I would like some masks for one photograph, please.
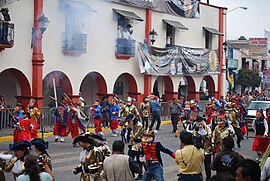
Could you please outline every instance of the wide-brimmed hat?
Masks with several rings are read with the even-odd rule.
[[[217,118],[218,124],[223,123],[226,121],[226,115],[222,113],[218,115],[217,114]]]
[[[43,139],[39,138],[35,138],[33,139],[29,142],[33,145],[37,145],[43,147],[44,149],[48,149],[49,147],[49,143],[47,140],[46,143]]]
[[[22,104],[20,103],[16,103],[16,107],[22,107]]]
[[[233,105],[231,103],[227,103],[229,104],[226,104],[225,110],[229,110],[227,111],[232,110],[233,110]]]
[[[8,149],[11,150],[23,150],[27,148],[31,149],[29,148],[31,148],[31,143],[28,141],[24,140],[13,144],[9,144]]]
[[[75,137],[73,141],[73,144],[75,144],[79,142],[80,141],[84,143],[88,143],[94,145],[95,145],[95,141],[93,139],[90,135],[89,133],[83,133],[85,134],[81,134]]]
[[[25,111],[21,114],[26,114],[29,118],[30,116],[30,112],[26,111]]]
[[[104,139],[103,136],[101,134],[90,132],[92,133],[88,133],[90,136],[92,138],[102,141],[106,141],[105,137]],[[86,133],[86,134],[87,134],[87,133]]]

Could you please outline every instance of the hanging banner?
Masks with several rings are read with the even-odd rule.
[[[138,58],[141,73],[153,75],[163,76],[170,75],[179,75],[202,74],[219,74],[220,72],[218,60],[217,51],[213,50],[195,48],[191,48],[179,46],[175,46],[166,48],[159,48],[155,47],[142,43],[138,43],[139,60]]]
[[[198,0],[191,0],[193,1],[187,0],[150,0],[152,1],[144,0],[112,0],[115,2],[127,5],[129,5],[144,8],[149,8],[153,10],[159,11],[177,16],[179,16],[189,18],[200,18],[200,14],[199,7],[200,1]]]
[[[270,56],[270,31],[265,30],[265,38],[267,38],[267,55]]]

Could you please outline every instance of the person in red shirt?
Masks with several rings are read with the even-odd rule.
[[[34,127],[33,123],[31,122],[33,122],[30,118],[30,113],[28,112],[23,112],[23,118],[19,119],[18,123],[16,124],[16,128],[18,131],[17,138],[13,140],[16,140],[16,142],[23,141],[23,140],[28,141],[32,140],[31,139],[31,131]]]

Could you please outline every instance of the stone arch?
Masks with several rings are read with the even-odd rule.
[[[118,76],[115,82],[114,86],[113,93],[117,94],[120,99],[125,100],[129,96],[134,98],[137,100],[138,100],[140,93],[138,93],[138,88],[136,80],[131,74],[127,73],[122,73],[122,74]]]
[[[204,77],[202,81],[203,82],[204,80],[206,84],[205,87],[206,90],[204,91],[208,91],[208,96],[213,96],[215,97],[217,93],[216,91],[215,93],[215,84],[213,78],[209,75],[208,75]]]
[[[53,97],[56,95],[54,95],[54,91],[53,78],[55,81],[55,85],[57,94],[57,98],[60,102],[64,95],[64,93],[68,95],[68,96],[72,96],[73,94],[71,82],[67,75],[64,73],[60,71],[52,71],[45,76],[43,80],[43,95],[44,97],[43,102],[43,106],[55,107],[55,103],[51,98],[50,100],[49,95]]]
[[[158,76],[154,83],[153,90],[153,94],[158,96],[161,97],[162,97],[163,94],[165,94],[166,101],[172,100],[173,98],[174,91],[173,84],[172,80],[170,76]],[[161,81],[161,86],[160,84]],[[156,94],[158,93],[159,95]],[[159,92],[156,92],[157,91]]]
[[[104,78],[100,73],[96,72],[91,72],[87,74],[82,81],[80,88],[81,95],[85,100],[87,104],[91,104],[97,99],[99,99],[100,100],[103,95],[107,94],[107,84]]]
[[[5,96],[8,105],[15,105],[17,101],[18,102],[23,103],[21,104],[27,105],[29,100],[28,100],[31,96],[31,87],[29,82],[27,78],[24,74],[24,73],[19,70],[12,68],[4,70],[0,74],[0,83],[1,81],[0,90],[0,94]]]
[[[185,80],[186,79],[188,87],[187,90],[187,100],[189,100],[193,98],[198,99],[196,96],[196,86],[194,80],[192,76],[184,76]]]

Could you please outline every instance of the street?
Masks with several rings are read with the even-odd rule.
[[[69,136],[64,143],[54,142],[54,137],[48,137],[44,139],[50,142],[49,148],[48,152],[52,158],[53,167],[53,171],[55,176],[56,181],[74,181],[79,180],[80,174],[76,175],[72,174],[72,169],[79,164],[79,154],[82,148],[72,146],[72,140],[70,136]],[[161,128],[162,130],[158,132],[156,140],[162,142],[163,146],[168,148],[173,151],[175,151],[179,148],[180,144],[179,137],[175,138],[171,131],[171,125],[169,124],[167,125],[162,125]],[[166,181],[173,181],[177,180],[177,175],[178,169],[173,159],[169,155],[162,154],[163,161],[164,167],[164,177]],[[242,149],[235,148],[240,153],[246,158],[255,159],[256,153],[251,151],[253,139],[245,139],[242,143]],[[109,131],[105,131],[105,136],[111,149],[111,146],[114,140],[121,139],[120,136],[116,137],[110,137],[111,133]],[[0,142],[0,150],[7,150],[9,142]],[[13,177],[11,173],[7,173],[6,176],[7,181],[12,181]],[[250,136],[254,134],[254,132],[250,132]],[[33,149],[31,152],[34,153]],[[214,174],[216,172],[211,172]]]

